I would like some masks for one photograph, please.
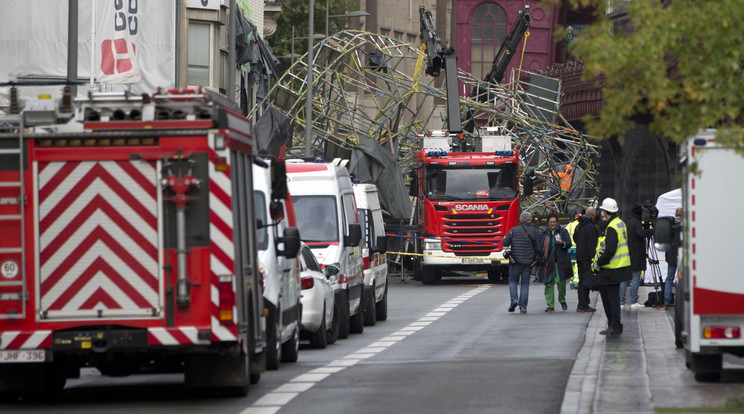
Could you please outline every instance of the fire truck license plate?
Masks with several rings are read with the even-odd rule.
[[[45,362],[45,351],[41,350],[7,350],[3,351],[0,351],[0,363],[18,363],[41,362]]]
[[[478,259],[461,259],[464,261],[461,263],[466,264],[484,264],[488,262],[486,260]]]

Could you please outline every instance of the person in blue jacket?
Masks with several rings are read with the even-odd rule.
[[[554,312],[555,290],[554,286],[557,286],[559,303],[564,311],[568,309],[566,301],[566,282],[572,275],[567,264],[568,256],[568,251],[572,244],[571,239],[565,228],[561,227],[558,223],[557,216],[551,212],[548,217],[548,227],[541,234],[539,240],[538,245],[542,250],[545,265],[541,268],[539,278],[545,285],[545,298],[547,305],[545,312]]]

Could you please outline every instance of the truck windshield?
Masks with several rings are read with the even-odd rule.
[[[496,167],[492,166],[475,167],[469,165],[468,168],[433,165],[428,166],[424,185],[427,197],[432,200],[448,201],[461,200],[511,200],[518,196],[515,164],[508,164]]]
[[[335,197],[331,196],[293,196],[292,198],[301,239],[307,242],[312,242],[319,241],[324,242],[339,241],[338,220],[338,216]]]

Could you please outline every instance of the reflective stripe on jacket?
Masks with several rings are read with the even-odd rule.
[[[566,225],[565,229],[566,229],[570,237],[573,246],[577,245],[576,244],[574,238],[574,234],[579,222],[577,218]]]
[[[624,222],[619,218],[615,216],[606,227],[614,229],[618,237],[618,245],[609,263],[601,266],[601,268],[614,269],[625,267],[629,267],[631,263],[628,245],[628,241],[627,228]],[[598,238],[597,251],[594,258],[594,261],[598,260],[599,256],[604,252],[604,244],[606,237],[604,233]]]

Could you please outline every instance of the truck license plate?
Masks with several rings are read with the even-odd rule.
[[[487,261],[480,259],[461,259],[464,261],[461,263],[466,264],[483,264],[487,263]]]
[[[0,352],[0,363],[18,363],[41,362],[45,361],[45,350],[5,350]]]

